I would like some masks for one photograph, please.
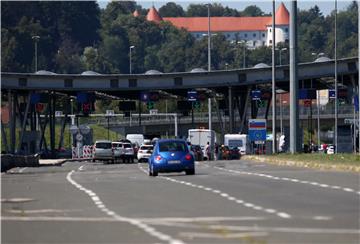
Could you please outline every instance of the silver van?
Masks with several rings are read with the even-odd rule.
[[[112,147],[112,142],[107,140],[99,140],[95,142],[93,149],[93,156],[92,161],[94,162],[97,160],[109,161],[112,163],[114,163],[114,158],[115,160],[114,154],[114,150]]]

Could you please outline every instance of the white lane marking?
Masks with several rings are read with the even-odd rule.
[[[13,209],[9,210],[3,210],[9,213],[14,213],[19,214],[17,213],[30,214],[47,213],[59,213],[70,212],[81,211],[79,210],[69,210],[63,209],[65,210],[59,209],[42,209],[26,210]]]
[[[154,223],[171,222],[183,223],[200,222],[210,222],[231,221],[249,221],[266,220],[266,218],[262,217],[244,216],[240,216],[242,217],[185,217],[174,217],[154,218],[145,218],[137,219],[142,222],[151,223],[156,224]]]
[[[279,180],[288,181],[296,183],[307,184],[324,188],[336,189],[337,190],[342,190],[346,192],[351,192],[360,195],[360,191],[356,192],[354,189],[350,188],[343,187],[337,186],[333,186],[326,184],[322,184],[318,182],[310,181],[305,181],[297,179],[284,177],[276,177],[271,175],[259,173],[255,173],[242,171],[236,170],[226,169],[222,167],[215,166],[212,168],[215,168],[219,170],[226,171],[231,173],[240,174],[251,175],[269,178],[270,179]]]
[[[82,168],[86,165],[82,165],[79,169],[81,171],[84,169]]]
[[[28,167],[25,167],[21,169],[20,168],[19,173],[23,173],[27,168]]]
[[[265,232],[251,232],[231,233],[210,233],[190,232],[180,232],[179,235],[184,237],[192,239],[195,238],[199,238],[218,239],[225,239],[244,238],[255,237],[266,236],[269,234]]]
[[[172,182],[177,183],[183,184],[191,187],[196,188],[208,191],[212,193],[217,194],[226,199],[230,201],[234,201],[237,203],[249,208],[251,208],[258,211],[264,211],[272,214],[276,214],[278,216],[282,218],[291,218],[291,215],[286,213],[271,209],[273,211],[267,211],[268,209],[263,210],[265,209],[263,207],[255,205],[255,204],[247,202],[244,201],[228,194],[216,189],[208,188],[204,186],[184,181],[177,180],[173,178],[162,176],[158,176],[158,178],[164,179]],[[138,168],[146,174],[148,174],[148,173],[147,169],[145,169],[139,164],[138,163]],[[199,188],[199,186],[203,187]]]
[[[80,190],[85,192],[86,194],[90,196],[93,201],[99,203],[97,207],[108,215],[119,221],[128,223],[133,225],[141,229],[148,234],[162,241],[168,242],[170,244],[183,244],[183,242],[179,240],[175,239],[168,235],[162,233],[149,226],[138,220],[121,216],[110,210],[106,207],[106,206],[94,192],[84,187],[71,178],[72,174],[76,171],[73,170],[67,174],[67,180],[73,185]],[[103,205],[104,207],[99,208],[99,205]]]
[[[314,216],[313,219],[316,220],[330,220],[333,218],[329,216]]]
[[[258,231],[273,232],[294,233],[320,234],[360,234],[360,230],[358,229],[346,229],[324,228],[302,228],[280,227],[272,227],[250,226],[239,226],[219,225],[209,225],[211,226],[207,226],[207,228],[216,230],[219,229],[225,229],[229,231]]]

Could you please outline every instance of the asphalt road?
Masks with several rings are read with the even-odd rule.
[[[84,162],[69,162],[59,167],[17,168],[1,176],[2,189],[1,236],[2,243],[167,243],[175,244],[184,243],[249,243],[253,244],[282,243],[360,243],[360,178],[358,174],[352,173],[321,171],[254,163],[242,161],[224,161],[200,162],[196,164],[196,175],[190,177],[183,174],[161,174],[155,178],[146,175],[147,164],[107,164]]]

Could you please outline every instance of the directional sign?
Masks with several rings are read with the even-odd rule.
[[[187,93],[188,101],[195,102],[193,101],[197,101],[198,95],[197,96],[197,91],[188,91]]]
[[[334,99],[335,97],[335,89],[329,89],[329,98]]]
[[[359,111],[359,98],[357,94],[354,98],[354,102],[355,110],[358,111]]]
[[[251,96],[253,101],[257,100],[261,100],[261,96],[262,96],[261,90],[252,90],[251,92]]]

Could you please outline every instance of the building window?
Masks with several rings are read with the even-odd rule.
[[[247,34],[245,32],[244,37],[247,38]]]
[[[270,32],[273,30],[270,28],[269,31]]]
[[[265,41],[263,41],[262,45],[265,46]]]
[[[262,37],[265,37],[265,33],[262,33]]]
[[[285,28],[285,32],[288,33],[288,28]]]
[[[253,37],[256,37],[256,33],[253,33]]]
[[[230,36],[230,34],[227,34],[228,39]]]
[[[253,44],[254,48],[256,45],[256,41],[254,41]]]
[[[272,44],[272,40],[269,40],[269,43]]]
[[[198,34],[196,34],[196,37],[199,38],[201,36]]]

